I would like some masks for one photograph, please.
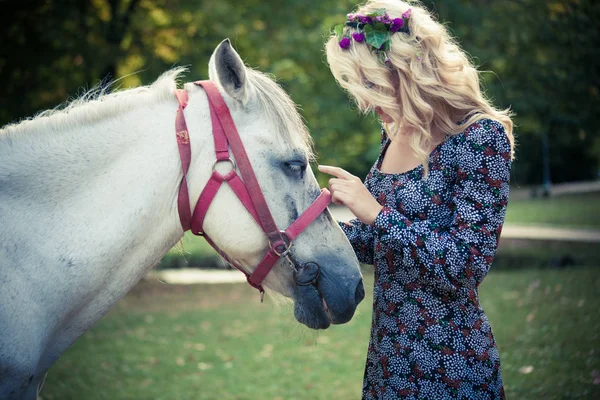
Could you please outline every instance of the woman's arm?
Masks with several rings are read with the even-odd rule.
[[[385,206],[376,217],[374,223],[374,232],[380,240],[398,251],[409,252],[419,265],[421,278],[444,290],[455,291],[462,287],[474,288],[483,280],[493,260],[504,219],[508,198],[511,157],[510,145],[502,125],[494,121],[488,122],[484,125],[480,124],[477,129],[469,129],[460,137],[462,141],[457,148],[457,177],[451,203],[447,205],[453,208],[453,224],[448,228],[442,228],[427,220],[411,221],[398,211]]]
[[[360,262],[366,264],[373,264],[374,243],[373,238],[373,226],[365,224],[358,219],[354,219],[348,222],[337,221],[349,240]]]

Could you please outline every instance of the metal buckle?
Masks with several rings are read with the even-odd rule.
[[[236,170],[236,164],[234,160],[230,157],[226,160],[221,160],[215,159],[214,163],[213,161],[212,170],[215,171],[216,171],[216,165],[220,162],[228,162],[231,164],[232,170]]]
[[[279,257],[287,257],[291,252],[292,240],[288,237],[286,232],[282,230],[278,231],[281,233],[284,238],[284,243],[287,247],[284,251],[280,253],[278,250],[273,247],[273,243],[269,241],[269,245],[271,250]],[[286,244],[286,240],[287,238],[287,242]]]

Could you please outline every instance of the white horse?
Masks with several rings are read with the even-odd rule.
[[[181,239],[183,232],[177,211],[177,194],[182,175],[174,127],[178,103],[173,93],[181,68],[164,73],[153,85],[75,101],[63,110],[54,110],[0,130],[0,399],[35,399],[46,372],[64,351],[123,296]],[[293,102],[277,84],[261,73],[246,67],[227,39],[216,48],[209,63],[210,79],[218,84],[233,117],[275,221],[284,229],[319,195],[319,187],[309,165],[311,154],[310,138]],[[293,261],[298,265],[312,262],[322,267],[316,285],[300,286],[295,283],[290,265],[280,260],[263,283],[266,287],[294,299],[296,320],[318,330],[349,321],[364,293],[358,262],[345,236],[326,210],[292,243]],[[251,273],[268,249],[267,237],[226,184],[218,191],[204,222],[204,230],[230,258]],[[187,176],[192,210],[210,175],[214,149],[209,109],[204,89],[188,83],[189,103],[185,111],[192,149],[191,169]]]

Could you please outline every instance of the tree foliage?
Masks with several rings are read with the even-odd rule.
[[[346,0],[299,0],[282,2],[274,0],[203,0],[27,0],[19,2],[12,1],[0,18],[0,125],[57,105],[110,78],[119,78],[119,86],[126,87],[150,83],[166,70],[176,65],[190,66],[189,80],[206,78],[208,59],[216,44],[228,36],[248,65],[273,74],[302,108],[302,113],[315,140],[320,163],[339,165],[358,175],[364,175],[378,154],[379,128],[375,118],[360,116],[354,106],[336,84],[324,60],[323,43],[334,25],[340,23],[356,3]],[[441,2],[424,1],[425,5],[440,17],[480,68],[487,94],[498,107],[511,107],[516,114],[516,132],[519,144],[513,176],[519,184],[540,182],[542,178],[542,139],[549,137],[552,175],[555,182],[595,178],[600,164],[600,144],[596,114],[599,110],[599,29],[600,3],[594,0],[470,0],[445,0]]]

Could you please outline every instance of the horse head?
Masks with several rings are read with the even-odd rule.
[[[264,74],[246,67],[227,39],[214,50],[209,63],[209,79],[216,83],[228,107],[263,194],[275,222],[280,229],[285,229],[309,207],[321,192],[310,165],[313,156],[310,136],[294,103],[278,84]],[[346,237],[326,209],[301,233],[290,244],[288,257],[279,259],[264,281],[265,287],[294,300],[294,314],[298,321],[314,329],[325,329],[331,324],[345,323],[351,319],[357,306],[365,295],[358,261]],[[269,240],[257,222],[245,208],[234,192],[224,184],[216,194],[204,218],[203,231],[230,261],[250,274],[269,250]],[[190,102],[203,95],[201,87],[187,83],[186,89],[190,95]],[[234,163],[219,163],[216,167],[225,173]],[[194,117],[188,108],[190,131],[193,131]]]

